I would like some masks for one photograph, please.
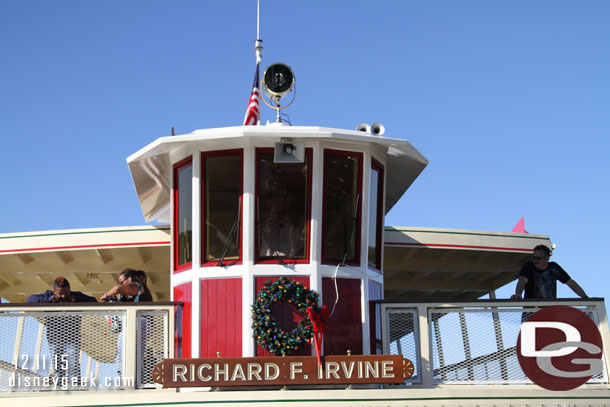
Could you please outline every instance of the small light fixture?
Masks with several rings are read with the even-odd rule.
[[[294,145],[289,143],[285,143],[287,144],[284,144],[283,149],[286,154],[292,154],[294,150]]]

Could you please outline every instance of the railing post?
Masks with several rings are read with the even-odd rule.
[[[420,358],[420,362],[422,378],[422,385],[425,387],[432,387],[433,381],[432,350],[430,346],[428,310],[427,305],[417,304],[418,317],[419,337]]]
[[[137,368],[139,364],[139,356],[137,353],[137,334],[136,330],[137,324],[137,309],[134,307],[126,307],[126,316],[125,339],[123,345],[123,351],[125,356],[124,361],[125,370],[123,373],[123,378],[130,378],[124,382],[127,383],[133,383],[135,388],[137,381]]]
[[[610,328],[608,322],[606,310],[604,301],[594,303],[597,312],[598,318],[599,329],[602,337],[602,341],[604,348],[602,351],[603,358],[602,359],[605,364],[604,373],[604,381],[608,383],[608,372],[610,372]]]

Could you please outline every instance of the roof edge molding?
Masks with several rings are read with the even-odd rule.
[[[157,221],[164,223],[170,222],[171,178],[172,171],[170,154],[188,144],[201,145],[214,140],[244,138],[244,146],[248,144],[247,140],[265,139],[278,141],[282,138],[290,138],[306,140],[330,140],[340,142],[377,146],[383,151],[387,151],[386,163],[387,171],[385,214],[389,211],[398,201],[427,165],[428,161],[421,153],[406,140],[375,136],[360,131],[308,126],[237,126],[224,128],[197,130],[188,134],[159,138],[130,156],[127,160],[143,214],[146,222]]]

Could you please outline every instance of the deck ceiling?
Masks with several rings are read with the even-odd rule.
[[[428,228],[387,227],[385,231],[384,262],[384,299],[389,300],[438,300],[471,299],[479,298],[515,280],[522,265],[530,259],[533,247],[539,244],[550,245],[549,237],[545,235]]]
[[[73,230],[0,235],[0,296],[11,302],[24,302],[29,295],[51,289],[54,278],[62,274],[70,281],[72,289],[100,298],[103,293],[118,283],[118,274],[127,267],[146,270],[154,300],[170,301],[170,226],[135,227]],[[550,245],[549,236],[540,235],[423,228],[409,228],[387,227],[385,231],[384,264],[385,300],[416,300],[420,299],[443,300],[478,298],[516,279],[520,266],[531,257],[531,249],[538,244]]]
[[[146,270],[148,278],[148,284],[156,301],[170,301],[169,247],[170,239],[169,226],[146,226],[142,227],[108,228],[0,235],[0,296],[11,302],[24,302],[29,295],[51,289],[53,281],[57,276],[64,276],[70,281],[71,289],[99,298],[111,287],[117,284],[120,272],[126,268],[133,268]]]

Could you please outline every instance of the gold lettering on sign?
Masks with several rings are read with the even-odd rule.
[[[335,362],[326,362],[326,378],[329,379],[332,374],[334,378],[338,379],[340,378],[337,372],[339,369],[339,364]]]
[[[381,362],[382,366],[382,377],[385,378],[393,378],[395,374],[390,374],[393,370],[393,361],[383,361]]]
[[[273,363],[265,363],[265,380],[274,380],[278,378],[279,376],[280,371],[279,366]],[[270,372],[273,370],[273,373]]]
[[[243,369],[241,365],[242,364],[236,364],[235,368],[234,369],[232,377],[231,375],[231,380],[234,381],[238,379],[241,380],[246,380]]]
[[[223,364],[224,368],[222,370],[219,366],[221,365],[216,364],[214,365],[215,371],[214,375],[215,381],[220,381],[220,376],[224,374],[224,381],[228,380],[229,370],[228,364]]]
[[[302,367],[303,363],[301,362],[291,362],[290,365],[290,377],[293,381],[295,379],[296,375],[296,373],[302,373]]]
[[[355,362],[351,361],[349,364],[349,370],[346,366],[346,363],[342,361],[341,364],[343,372],[346,378],[351,378],[353,371]]]
[[[379,366],[378,361],[374,361],[372,364],[370,361],[365,361],[366,369],[366,378],[372,377],[375,378],[379,377]],[[369,376],[369,372],[371,375],[373,376]]]
[[[256,363],[248,363],[247,366],[248,376],[248,380],[253,380],[253,377],[256,377],[257,380],[262,380],[260,374],[262,371],[262,367],[260,364]]]
[[[211,370],[212,368],[212,366],[206,363],[200,365],[197,371],[197,375],[198,379],[203,381],[206,382],[212,379],[212,376],[210,375],[204,376],[203,373],[203,369],[206,369]]]
[[[260,358],[220,358],[167,359],[155,366],[154,379],[165,387],[213,387],[240,386],[323,385],[360,383],[364,384],[383,383],[400,383],[412,375],[414,370],[412,362],[399,355],[354,355],[338,356],[332,355],[324,358],[320,367],[315,356],[276,357]]]
[[[185,365],[181,364],[177,364],[173,365],[173,381],[178,381],[178,376],[180,376],[180,380],[184,382],[188,381],[187,380],[186,376],[187,368]]]

